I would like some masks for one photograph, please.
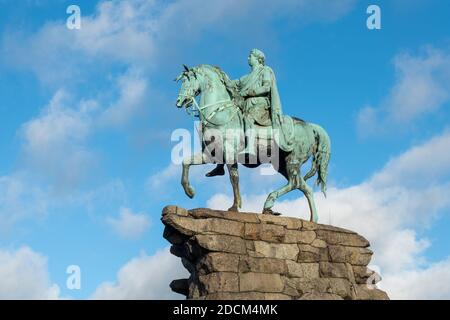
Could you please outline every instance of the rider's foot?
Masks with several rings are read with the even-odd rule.
[[[224,167],[223,165],[219,164],[211,171],[206,174],[206,177],[221,176],[225,174]]]

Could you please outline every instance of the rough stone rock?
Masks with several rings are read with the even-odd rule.
[[[167,225],[164,230],[163,235],[163,237],[171,243],[175,245],[182,245],[189,237],[177,231],[178,230],[174,228],[169,225]]]
[[[284,284],[280,275],[276,274],[258,273],[250,272],[248,273],[241,273],[239,277],[239,288],[241,292],[252,291],[266,293],[282,293],[284,286]]]
[[[298,230],[302,229],[303,220],[289,217],[284,217],[269,215],[258,215],[259,221],[263,224],[273,224],[282,226],[288,229],[293,229]]]
[[[264,300],[290,300],[294,299],[290,296],[282,293],[265,293],[264,296]]]
[[[358,285],[357,288],[357,299],[360,300],[389,300],[387,293],[374,287],[369,287],[366,285]]]
[[[260,292],[217,292],[219,293],[208,294],[205,296],[205,300],[267,300],[265,294]]]
[[[316,238],[316,234],[314,231],[310,231],[306,230],[305,231],[295,230],[284,230],[285,234],[284,241],[286,243],[294,243],[311,244]]]
[[[323,240],[319,239],[316,238],[311,244],[311,246],[318,248],[325,248],[327,247],[327,243]]]
[[[282,275],[286,274],[287,270],[285,261],[281,259],[263,258],[257,258],[249,256],[241,256],[239,263],[239,272],[243,273],[250,272],[269,273],[282,274]]]
[[[342,297],[336,294],[325,292],[320,292],[322,293],[316,292],[308,292],[310,293],[306,293],[298,300],[344,300]]]
[[[284,241],[285,235],[285,229],[282,225],[269,224],[265,224],[257,223],[259,224],[251,223],[246,223],[245,225],[244,238],[250,240],[260,240],[269,242],[280,243]]]
[[[287,274],[291,277],[303,278],[308,279],[312,279],[319,278],[319,263],[315,263],[311,262],[307,263],[298,263],[290,260],[286,260],[287,272],[288,270]]]
[[[316,230],[317,237],[325,241],[329,244],[347,246],[362,247],[364,248],[369,246],[369,242],[364,238],[357,234],[348,233],[344,233],[327,230]]]
[[[381,277],[372,270],[370,269],[365,266],[352,266],[354,275],[355,276],[355,280],[357,284],[367,284],[370,277],[372,285],[373,284],[375,284],[381,280]]]
[[[188,295],[189,291],[189,283],[188,279],[176,279],[178,280],[173,280],[170,284],[170,286],[171,290],[177,293],[184,295]]]
[[[212,218],[214,217],[227,220],[231,220],[235,221],[253,223],[258,223],[260,222],[258,218],[256,213],[248,213],[234,212],[226,211],[214,210],[203,208],[193,209],[188,211],[188,215],[196,219],[203,218]]]
[[[300,244],[298,245],[299,249],[298,261],[301,262],[312,262],[329,261],[329,251],[327,246],[323,247],[314,247],[310,245]]]
[[[195,241],[203,248],[210,251],[228,252],[229,253],[246,254],[246,245],[245,241],[241,238],[227,235],[217,235],[203,234],[199,234],[194,237]]]
[[[239,278],[237,273],[227,272],[216,272],[204,275],[198,276],[200,291],[205,293],[228,292],[239,292]]]
[[[320,267],[320,273],[321,277],[326,277],[326,278],[330,277],[339,278],[346,278],[350,279],[355,277],[352,274],[353,270],[348,268],[351,268],[351,265],[344,263],[322,262],[319,263]]]
[[[236,254],[232,254],[219,252],[211,252],[202,257],[197,264],[197,272],[201,274],[207,274],[215,272],[230,272],[239,273],[239,262],[240,256]],[[188,268],[188,271],[192,272]]]
[[[331,261],[336,262],[346,262],[358,266],[366,266],[370,261],[372,255],[372,251],[366,248],[351,247],[336,245],[329,245],[329,252]]]
[[[281,259],[296,260],[299,252],[299,247],[295,244],[280,244],[270,243],[262,241],[255,241],[254,243],[256,255],[260,257],[273,258]]]
[[[279,225],[271,224],[260,224],[261,226],[260,230],[259,239],[263,241],[270,242],[280,243],[284,240],[286,232],[284,227]]]
[[[373,254],[366,239],[353,231],[294,218],[214,210],[203,208],[188,210],[175,206],[168,206],[163,209],[162,221],[165,226],[163,236],[172,244],[170,252],[181,259],[181,263],[190,273],[189,279],[174,280],[170,285],[173,291],[185,295],[188,299],[211,300],[311,300],[324,299],[328,300],[359,299],[371,300],[378,299],[389,299],[386,293],[376,288],[375,282],[379,281],[380,277],[367,267]]]
[[[163,221],[168,225],[172,227],[177,230],[182,230],[182,234],[189,236],[201,233],[211,233],[216,234],[237,236],[242,237],[244,232],[244,223],[239,222],[231,220],[226,220],[217,218],[201,219],[193,219],[189,217],[184,216],[170,215],[164,215]]]

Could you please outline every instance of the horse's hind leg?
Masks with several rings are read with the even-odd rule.
[[[303,192],[308,201],[309,206],[310,210],[310,221],[313,222],[317,223],[318,221],[318,217],[313,196],[313,191],[312,189],[305,181],[300,175],[299,178],[299,184],[298,189]]]
[[[313,160],[312,163],[310,171],[306,174],[303,178],[305,181],[309,179],[314,176],[317,172],[318,170],[317,165],[315,160]]]
[[[287,164],[286,173],[288,181],[286,185],[281,188],[270,193],[267,198],[265,202],[262,214],[275,214],[271,209],[274,205],[275,201],[280,197],[298,187],[299,169],[299,163],[295,162],[296,163]]]
[[[231,184],[232,184],[234,199],[232,207],[229,208],[228,211],[239,211],[239,208],[241,208],[241,198],[239,186],[239,182],[238,165],[237,163],[233,164],[227,164],[227,167],[229,172]]]

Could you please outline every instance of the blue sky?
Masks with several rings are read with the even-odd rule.
[[[161,209],[169,203],[188,208],[203,206],[225,208],[229,207],[231,191],[227,177],[208,179],[201,177],[211,166],[194,168],[191,179],[198,192],[193,200],[187,199],[179,183],[181,169],[171,164],[171,132],[179,127],[193,131],[192,119],[174,105],[179,85],[172,81],[181,69],[181,64],[195,65],[205,63],[220,65],[232,79],[248,73],[247,56],[252,47],[263,50],[277,77],[284,112],[321,125],[329,132],[332,142],[328,201],[317,194],[320,221],[352,228],[369,238],[375,251],[373,263],[379,267],[384,279],[382,285],[394,298],[450,298],[449,226],[450,157],[449,107],[450,101],[450,4],[447,0],[335,1],[290,0],[282,1],[162,1],[152,0],[124,1],[16,1],[0,0],[0,253],[0,279],[0,297],[51,298],[175,298],[168,288],[169,281],[185,274],[179,262],[167,253],[167,242],[162,238]],[[283,182],[279,177],[263,178],[256,172],[241,168],[244,209],[259,211],[268,192]],[[281,198],[278,208],[289,215],[307,218],[305,201],[298,193]],[[382,30],[370,30],[366,27],[367,7],[371,4],[380,5],[382,15]],[[81,266],[81,290],[69,290],[66,286],[66,267],[73,264]],[[66,7],[76,3],[81,9],[81,30],[66,29]]]

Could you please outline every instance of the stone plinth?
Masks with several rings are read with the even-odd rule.
[[[297,218],[213,210],[203,208],[188,210],[174,206],[168,206],[163,209],[162,221],[165,225],[164,236],[172,245],[171,253],[181,258],[181,262],[190,273],[190,278],[174,280],[170,285],[173,291],[186,295],[187,299],[272,299],[388,299],[387,294],[376,288],[374,284],[368,285],[368,279],[379,279],[368,267],[372,254],[368,241],[357,233],[344,229],[327,225],[317,224]]]

